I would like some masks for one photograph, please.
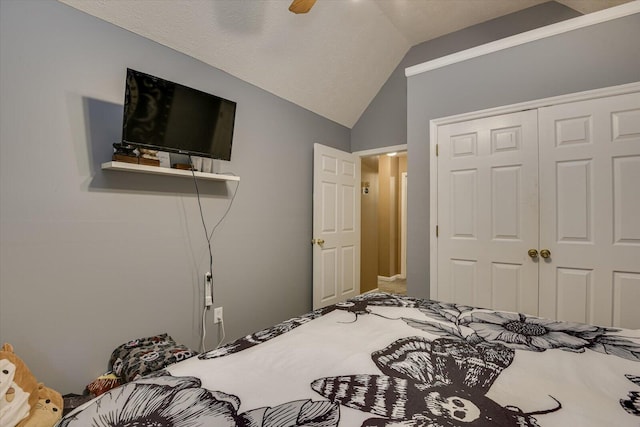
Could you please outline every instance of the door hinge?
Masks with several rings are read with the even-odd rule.
[[[436,144],[435,147],[435,153],[437,157],[439,154],[439,144]]]
[[[439,235],[439,227],[440,226],[436,225],[436,237],[440,236]]]

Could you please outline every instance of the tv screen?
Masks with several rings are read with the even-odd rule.
[[[225,160],[230,160],[235,119],[236,103],[210,94],[131,69],[127,69],[124,109],[122,143],[139,147]]]

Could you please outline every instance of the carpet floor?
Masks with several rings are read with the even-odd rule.
[[[406,279],[397,279],[392,281],[388,281],[378,280],[378,287],[379,291],[401,295],[406,295],[407,291],[406,283]]]

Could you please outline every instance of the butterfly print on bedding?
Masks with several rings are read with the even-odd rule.
[[[351,300],[343,302],[327,307],[326,311],[323,311],[323,315],[332,312],[337,311],[341,311],[354,314],[355,318],[350,322],[340,322],[343,323],[352,323],[358,321],[358,316],[363,315],[370,314],[378,316],[384,318],[388,319],[388,318],[379,314],[373,312],[368,308],[369,302],[361,300]],[[398,320],[396,319],[389,319],[392,320]]]
[[[442,338],[430,341],[422,337],[407,337],[396,341],[384,349],[373,353],[371,358],[383,374],[379,375],[364,374],[322,378],[312,382],[311,386],[314,390],[330,400],[353,409],[371,413],[380,418],[369,418],[361,426],[429,426],[433,427],[489,425],[512,426],[538,426],[533,416],[560,410],[561,404],[554,400],[554,408],[534,413],[525,413],[513,406],[504,407],[485,396],[503,370],[511,364],[515,351],[500,344],[482,343],[474,346],[456,339]]]
[[[405,307],[413,308],[419,306],[423,301],[416,298],[407,296],[376,292],[372,292],[359,295],[351,299],[351,301],[365,301],[372,306],[382,306]]]
[[[419,303],[415,298],[384,293],[365,293],[357,296],[349,300],[319,309],[323,315],[336,311],[342,311],[352,313],[356,316],[352,322],[340,322],[343,323],[351,323],[357,321],[359,315],[371,314],[383,318],[391,320],[399,320],[397,319],[389,318],[380,314],[372,312],[368,307],[370,306],[383,307],[408,307],[410,308],[417,307]]]
[[[631,414],[636,416],[640,416],[640,392],[634,391],[630,391],[628,395],[628,399],[620,399],[620,403],[624,410]],[[636,376],[627,374],[625,377],[635,384],[640,386],[640,376]]]

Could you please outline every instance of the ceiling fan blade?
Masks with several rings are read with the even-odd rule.
[[[312,8],[316,1],[317,0],[293,0],[293,1],[289,7],[289,11],[290,11],[297,14],[305,13],[309,12],[311,8]]]

